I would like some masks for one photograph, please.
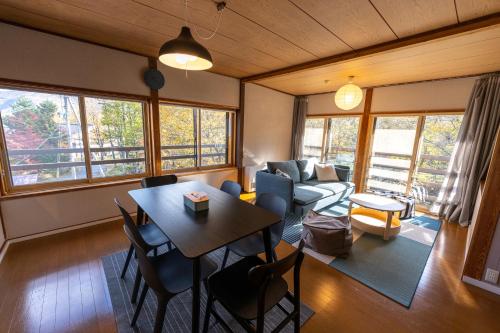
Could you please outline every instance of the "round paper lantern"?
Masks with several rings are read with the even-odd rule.
[[[354,108],[360,104],[362,99],[363,95],[361,88],[354,84],[348,83],[340,88],[335,94],[335,103],[340,109],[345,110],[350,110]]]

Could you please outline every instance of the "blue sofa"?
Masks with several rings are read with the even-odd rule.
[[[305,215],[310,209],[317,210],[326,207],[344,199],[354,192],[355,185],[349,181],[350,168],[345,166],[335,165],[339,181],[327,182],[321,182],[316,178],[313,160],[290,160],[279,162],[267,162],[267,170],[261,170],[256,173],[256,195],[263,193],[274,193],[286,200],[287,206],[287,212],[291,212],[301,216]],[[292,178],[288,178],[275,174],[277,169],[286,173]]]

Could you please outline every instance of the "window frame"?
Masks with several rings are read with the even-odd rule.
[[[169,99],[159,99],[159,110],[162,105],[185,107],[193,108],[193,112],[196,112],[196,136],[195,138],[197,151],[195,167],[174,169],[163,169],[162,164],[163,158],[160,152],[159,156],[161,168],[160,170],[161,174],[170,174],[187,173],[234,167],[235,165],[235,149],[237,108],[212,104],[188,102]],[[227,115],[229,115],[229,119],[227,120],[227,124],[230,124],[230,129],[227,133],[226,141],[227,149],[227,159],[228,163],[215,165],[203,166],[201,164],[202,157],[201,150],[201,130],[202,124],[200,116],[202,109],[218,112],[223,112]],[[160,151],[161,153],[161,132],[160,134]]]
[[[149,98],[145,96],[121,93],[113,93],[101,91],[42,84],[36,83],[28,83],[20,81],[10,80],[0,80],[0,88],[29,92],[33,92],[51,94],[57,94],[76,97],[78,99],[80,122],[80,128],[82,136],[82,140],[85,162],[86,177],[81,179],[71,180],[60,180],[37,184],[21,185],[14,185],[7,146],[5,133],[3,125],[3,121],[0,116],[0,149],[2,150],[0,156],[1,161],[0,165],[1,169],[1,189],[3,195],[62,189],[70,187],[78,187],[118,181],[139,179],[151,174],[151,140],[149,135],[150,129],[150,116],[151,110]],[[142,106],[143,132],[144,138],[144,154],[145,172],[139,174],[129,175],[123,175],[92,178],[89,140],[88,135],[87,117],[85,107],[85,97],[94,98],[98,98],[122,101],[140,102]]]
[[[464,115],[465,109],[457,109],[455,110],[428,110],[404,112],[379,112],[370,114],[368,126],[369,130],[367,137],[367,148],[366,153],[363,159],[363,168],[361,178],[360,191],[367,191],[368,171],[369,167],[368,163],[372,153],[374,134],[376,122],[376,118],[381,117],[418,117],[410,162],[406,184],[405,194],[408,194],[411,190],[416,168],[425,126],[426,117],[429,116]],[[434,214],[426,207],[417,203],[416,204],[416,209],[421,212],[430,214]]]
[[[336,118],[358,118],[358,124],[356,145],[354,153],[354,158],[353,165],[354,165],[351,176],[353,180],[354,178],[358,163],[362,163],[364,161],[358,161],[357,154],[360,144],[360,140],[359,140],[361,128],[361,123],[363,114],[359,113],[345,113],[347,114],[314,115],[310,115],[305,118],[308,119],[323,119],[324,122],[323,127],[323,136],[321,144],[321,152],[320,163],[326,163],[328,143],[329,134],[331,130],[329,127],[329,121]]]

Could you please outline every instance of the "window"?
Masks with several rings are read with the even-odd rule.
[[[303,158],[316,158],[320,161],[322,154],[322,146],[325,118],[308,118],[306,120],[304,137],[303,142]]]
[[[408,179],[417,127],[418,117],[377,117],[375,120],[371,153],[369,164],[367,186],[369,189],[401,192],[405,193],[408,183]]]
[[[160,104],[160,136],[162,152],[162,170],[171,170],[194,169],[222,166],[232,164],[232,142],[234,127],[234,112],[221,110],[166,104]]]
[[[352,174],[353,173],[358,135],[359,117],[337,117],[328,119],[328,127],[327,142],[325,154],[325,159],[327,163],[349,166]]]
[[[423,128],[421,143],[417,160],[416,165],[415,173],[413,177],[412,192],[418,203],[427,209],[431,209],[432,205],[437,202],[438,197],[442,183],[443,183],[459,131],[463,116],[461,115],[441,115],[437,116],[426,116]]]
[[[37,185],[63,183],[81,183],[117,176],[141,175],[146,172],[146,152],[144,140],[143,102],[111,99],[53,92],[31,91],[13,88],[0,88],[0,112],[2,124],[1,128],[4,147],[4,163],[5,177],[8,189],[27,188]]]
[[[463,116],[459,114],[429,115],[415,116],[377,116],[375,120],[366,186],[368,189],[400,192],[414,196],[418,207],[424,210],[432,210],[434,204],[438,203],[438,196],[446,174]]]
[[[336,116],[338,117],[316,118],[308,118],[306,121],[303,145],[303,158],[316,158],[320,161],[334,164],[345,165],[351,167],[351,180],[354,169],[358,134],[359,120],[359,116]]]
[[[98,178],[139,174],[144,174],[146,170],[145,161],[145,155],[143,113],[143,103],[134,101],[124,101],[89,97],[85,97],[85,109],[87,121],[87,129],[89,141],[92,177]]]

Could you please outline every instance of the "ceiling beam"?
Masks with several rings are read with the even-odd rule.
[[[299,71],[320,67],[361,57],[383,52],[434,40],[487,27],[500,24],[500,13],[493,14],[457,24],[440,28],[426,32],[392,41],[382,43],[357,50],[331,56],[299,64],[294,65],[271,71],[242,78],[242,82],[249,82],[256,81],[272,77],[280,76]]]

